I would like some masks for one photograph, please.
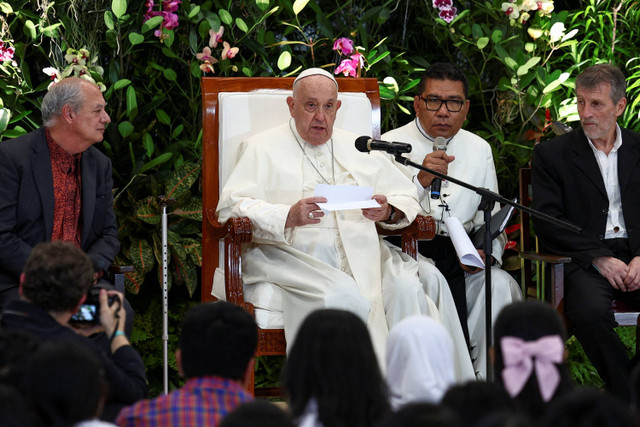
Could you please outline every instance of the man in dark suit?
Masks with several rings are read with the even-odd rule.
[[[532,165],[533,208],[582,227],[582,233],[575,233],[534,218],[534,227],[545,249],[553,253],[571,256],[572,262],[565,267],[565,313],[587,355],[610,390],[624,399],[629,400],[629,377],[631,366],[623,345],[613,328],[617,325],[611,308],[612,299],[626,299],[632,306],[640,307],[640,147],[640,135],[619,127],[616,123],[627,105],[625,77],[617,67],[605,64],[600,64],[588,68],[577,77],[575,86],[578,108],[582,128],[540,144],[535,148]]]
[[[117,254],[119,247],[116,218],[113,209],[111,161],[92,145],[102,140],[105,129],[110,119],[105,109],[106,103],[98,87],[87,80],[71,77],[56,83],[45,96],[41,105],[44,127],[16,139],[0,143],[0,309],[8,300],[17,298],[19,277],[34,246],[43,241],[58,240],[70,241],[85,251],[92,260],[95,272],[95,279],[99,279]]]

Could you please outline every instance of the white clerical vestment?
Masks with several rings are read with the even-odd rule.
[[[442,235],[448,235],[443,220],[449,216],[458,218],[468,233],[476,230],[484,224],[484,213],[477,210],[482,198],[476,193],[456,184],[443,182],[441,190],[442,198],[448,206],[449,211],[445,210],[440,201],[431,199],[429,189],[424,189],[415,177],[419,170],[395,162],[396,166],[415,184],[424,213],[433,216],[437,222],[437,232]],[[497,177],[490,145],[485,140],[470,132],[462,129],[447,143],[446,154],[455,156],[455,160],[448,165],[448,175],[475,186],[485,188],[497,193],[498,189]],[[475,368],[481,378],[486,378],[486,360],[484,271],[473,274],[465,274],[469,334]],[[503,306],[522,299],[521,293],[518,283],[505,271],[500,268],[506,239],[503,233],[492,241],[492,254],[497,262],[497,266],[492,267],[492,318],[494,321]],[[412,145],[412,152],[406,155],[413,162],[421,164],[425,156],[433,151],[433,141],[427,137],[417,119],[397,129],[385,133],[381,139],[405,142]],[[493,214],[500,210],[500,205],[493,208]]]
[[[292,122],[254,136],[243,143],[239,160],[221,193],[218,214],[221,223],[232,217],[246,216],[251,219],[254,227],[252,244],[247,247],[242,256],[242,277],[246,286],[264,281],[274,283],[282,289],[285,333],[288,344],[292,343],[300,324],[311,311],[320,308],[340,308],[355,312],[367,323],[379,359],[383,364],[385,343],[389,328],[407,315],[426,314],[439,320],[438,309],[425,294],[418,276],[418,263],[406,254],[389,250],[377,233],[375,223],[364,217],[360,209],[327,213],[318,224],[284,228],[290,207],[301,199],[312,196],[316,183],[373,187],[373,194],[386,195],[388,202],[407,216],[395,225],[381,224],[388,228],[400,228],[409,225],[420,210],[415,188],[383,155],[362,153],[354,148],[355,135],[335,128],[332,139],[317,147],[307,143],[298,135]]]

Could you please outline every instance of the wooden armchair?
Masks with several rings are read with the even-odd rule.
[[[521,263],[522,290],[525,296],[548,301],[562,314],[564,307],[564,264],[571,262],[570,257],[539,253],[538,238],[532,235],[530,216],[527,212],[521,212],[521,236],[521,249],[520,253]],[[612,306],[616,322],[621,326],[636,326],[636,354],[640,346],[640,312],[633,311],[629,306],[620,301],[614,300]],[[519,170],[519,189],[521,203],[527,207],[531,205],[531,168],[524,168]],[[545,286],[549,280],[550,287]]]
[[[294,78],[203,78],[201,83],[203,108],[203,218],[202,246],[203,261],[202,276],[202,301],[209,301],[221,298],[241,306],[256,317],[259,328],[256,356],[286,355],[285,336],[281,324],[273,326],[272,318],[264,317],[262,308],[246,301],[241,277],[240,257],[243,244],[250,242],[252,237],[252,224],[248,218],[232,218],[224,224],[219,224],[216,214],[220,191],[237,159],[237,150],[240,142],[248,136],[282,123],[290,117],[285,101],[291,89]],[[334,126],[362,135],[380,136],[380,100],[377,79],[338,79],[342,105]],[[413,224],[402,231],[403,250],[415,258],[417,254],[417,239],[432,239],[435,232],[435,223],[431,217],[419,217]],[[255,392],[253,375],[248,388]],[[261,391],[260,395],[272,394],[273,390]],[[235,121],[230,114],[244,119]],[[234,126],[224,126],[230,119]],[[255,96],[261,96],[259,101],[255,102]]]

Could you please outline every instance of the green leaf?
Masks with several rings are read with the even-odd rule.
[[[0,12],[4,13],[6,15],[12,14],[13,12],[13,10],[10,4],[6,2],[0,2]]]
[[[305,8],[309,0],[295,0],[293,4],[293,11],[296,16]]]
[[[228,11],[224,9],[219,9],[218,14],[220,18],[223,23],[230,26],[233,22],[233,19],[231,15]]]
[[[129,40],[132,46],[134,46],[143,42],[144,40],[144,36],[138,33],[134,32],[130,32],[128,38],[129,36]]]
[[[129,122],[127,121],[123,121],[119,123],[118,128],[120,135],[125,139],[130,135],[133,133],[134,128],[133,125]]]
[[[513,70],[515,70],[518,68],[518,64],[517,63],[513,58],[509,57],[505,57],[504,60],[505,65],[506,65]]]
[[[256,4],[260,10],[265,11],[269,6],[269,0],[256,0]]]
[[[175,38],[175,32],[166,28],[163,28],[162,31],[163,35],[167,36],[164,40],[164,43],[167,48],[171,48],[174,42]]]
[[[494,31],[491,36],[491,39],[494,44],[498,44],[503,38],[503,34],[502,30],[498,29],[494,30]]]
[[[165,196],[172,198],[178,198],[187,192],[199,177],[200,165],[192,163],[184,163],[175,170],[171,178],[167,181],[165,191]]]
[[[154,16],[148,20],[143,23],[142,28],[142,32],[144,33],[156,28],[157,27],[163,22],[163,17],[161,16]]]
[[[198,5],[192,5],[192,8],[188,15],[188,18],[191,19],[198,15],[198,14],[200,11],[200,6]]]
[[[104,20],[106,27],[110,30],[114,30],[115,26],[113,13],[110,11],[106,11],[104,14]]]
[[[484,34],[480,25],[478,24],[473,24],[472,27],[472,32],[473,38],[478,39],[482,38]]]
[[[172,138],[177,138],[183,132],[184,128],[184,124],[180,123],[173,131],[172,134]]]
[[[476,46],[481,50],[485,48],[488,44],[489,42],[489,38],[487,37],[481,37],[481,38],[477,40]]]
[[[126,13],[127,5],[127,1],[125,0],[113,0],[112,3],[111,8],[115,16],[119,19]]]
[[[249,29],[246,23],[239,17],[235,19],[235,22],[239,29],[245,33],[246,33],[250,30]]]
[[[143,165],[139,172],[141,174],[152,168],[157,166],[166,162],[171,158],[173,154],[171,153],[164,153]]]
[[[177,74],[173,69],[167,68],[165,70],[164,68],[163,74],[166,79],[172,81],[176,81],[177,79]]]
[[[280,70],[284,70],[288,68],[291,64],[292,59],[291,54],[289,51],[283,51],[280,55],[277,62],[277,65]]]
[[[188,203],[186,203],[174,209],[171,213],[172,215],[176,215],[197,221],[202,221],[202,202],[195,198],[191,198]]]
[[[129,258],[136,270],[142,271],[145,273],[149,272],[155,264],[155,260],[151,244],[146,240],[132,240],[131,246],[129,248]],[[151,212],[147,209],[140,207],[136,213],[137,218],[144,221],[145,216],[148,217]],[[157,211],[155,215],[158,219],[157,224],[161,218]]]
[[[518,68],[516,74],[519,76],[525,75],[529,72],[530,68],[538,64],[542,58],[540,57],[533,57],[528,60],[525,64],[519,67]]]
[[[126,99],[127,111],[128,117],[132,120],[137,116],[138,110],[137,100],[136,96],[136,92],[133,85],[129,85],[126,92]]]
[[[11,117],[10,111],[8,109],[0,108],[0,134],[5,131],[8,125],[10,117]]]
[[[157,110],[156,108],[156,116],[159,122],[165,124],[165,125],[169,125],[171,121],[169,115],[162,109],[158,108]]]
[[[24,30],[26,35],[30,37],[31,39],[35,39],[37,35],[36,28],[35,24],[30,20],[26,20],[24,26]]]
[[[131,84],[131,80],[127,79],[121,79],[114,83],[114,89],[117,90],[121,89]]]
[[[144,133],[142,140],[143,146],[145,149],[147,157],[151,158],[154,152],[155,148],[152,136],[148,133]]]

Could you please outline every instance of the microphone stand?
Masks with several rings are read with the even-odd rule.
[[[576,226],[507,199],[496,193],[484,188],[480,188],[425,167],[419,164],[413,162],[407,158],[402,156],[402,152],[393,148],[389,148],[387,152],[393,155],[396,162],[418,169],[433,175],[443,180],[446,180],[463,187],[476,193],[482,197],[478,209],[484,212],[485,231],[484,235],[485,271],[485,304],[486,348],[486,363],[487,381],[493,381],[493,369],[489,355],[489,350],[492,345],[492,320],[491,316],[492,312],[491,289],[491,265],[486,265],[487,260],[491,260],[492,256],[491,235],[491,212],[496,202],[508,205],[547,221],[578,233],[582,231],[581,227]]]

